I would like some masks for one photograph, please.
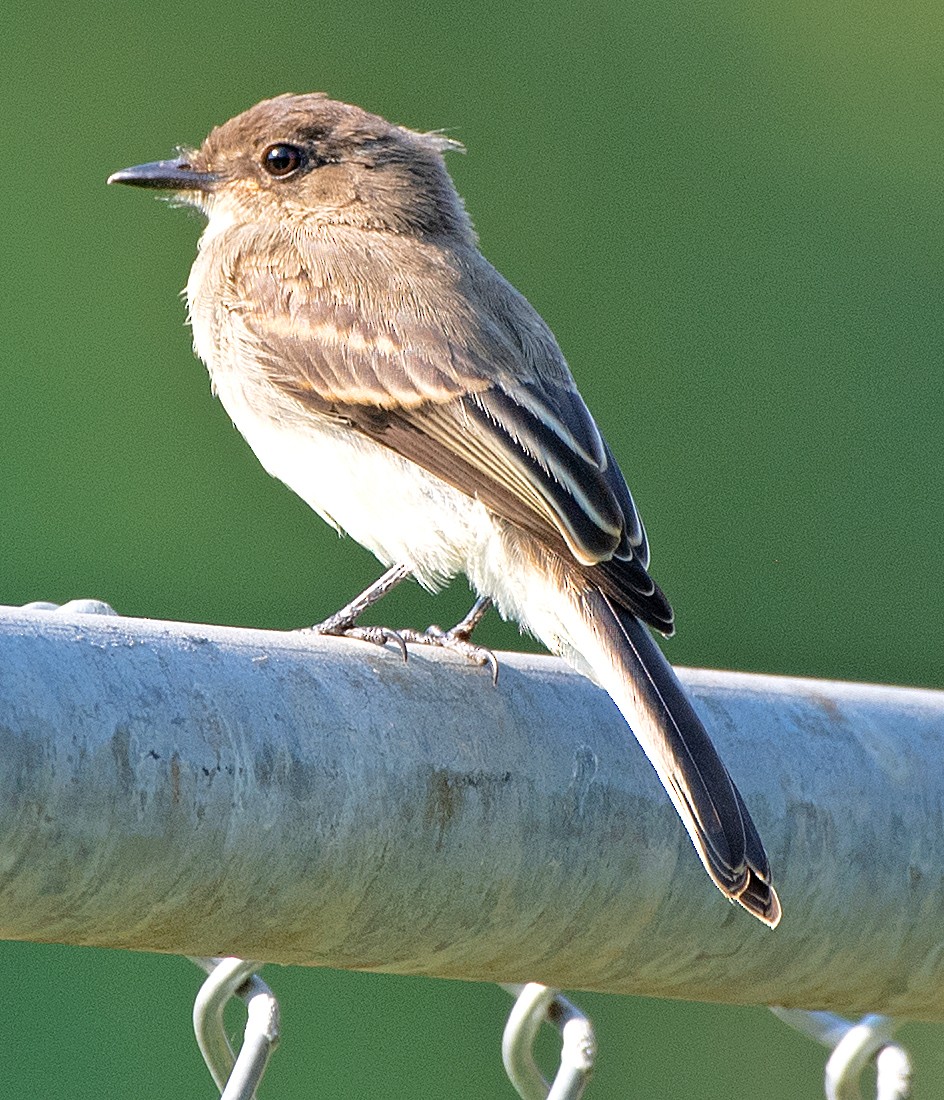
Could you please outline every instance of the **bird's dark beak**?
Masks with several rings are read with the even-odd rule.
[[[120,170],[109,176],[107,184],[120,183],[135,186],[166,190],[208,192],[212,191],[218,178],[215,174],[194,169],[185,157],[174,160],[159,161],[147,163]]]

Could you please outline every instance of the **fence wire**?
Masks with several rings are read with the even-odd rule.
[[[280,1018],[279,1005],[271,989],[254,972],[261,964],[236,958],[194,958],[190,960],[209,973],[196,998],[193,1011],[194,1030],[199,1048],[223,1100],[256,1100],[256,1090],[279,1038]],[[508,1078],[521,1100],[580,1100],[589,1085],[598,1049],[591,1021],[577,1006],[558,991],[537,983],[501,984],[516,999],[503,1032],[501,1055]],[[911,1064],[907,1052],[892,1040],[896,1022],[881,1015],[869,1015],[854,1023],[834,1014],[773,1007],[772,1011],[786,1024],[832,1049],[824,1070],[824,1093],[826,1100],[861,1100],[860,1078],[870,1064],[876,1071],[876,1100],[909,1100],[911,1093]],[[542,1025],[554,1026],[562,1037],[559,1064],[550,1082],[538,1066],[533,1047]],[[243,1000],[248,1010],[242,1046],[234,1052],[224,1026],[224,1007],[235,996]]]
[[[279,1038],[280,1026],[279,1005],[272,991],[254,972],[261,964],[236,958],[208,958],[192,957],[191,961],[209,973],[196,997],[193,1010],[193,1025],[199,1049],[221,1095],[221,1100],[254,1100],[256,1090]],[[225,1006],[235,995],[246,1003],[247,1017],[242,1044],[237,1055],[229,1042],[224,1023]]]

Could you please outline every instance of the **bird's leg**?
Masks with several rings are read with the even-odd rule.
[[[437,625],[432,625],[422,631],[409,628],[396,630],[381,626],[358,626],[356,620],[365,612],[410,575],[410,569],[401,565],[396,565],[354,599],[325,620],[306,629],[320,635],[350,637],[382,646],[393,641],[399,648],[405,661],[407,657],[406,642],[427,645],[450,650],[477,664],[490,666],[494,683],[498,680],[498,662],[492,650],[470,643],[471,634],[492,606],[490,597],[480,597],[465,617],[447,632]]]
[[[359,616],[376,603],[410,575],[410,570],[402,565],[395,565],[353,600],[323,621],[306,629],[320,635],[349,637],[367,641],[382,646],[391,641],[398,645],[405,661],[407,657],[405,641],[400,632],[381,626],[359,626],[355,624]]]
[[[475,629],[491,608],[493,602],[491,597],[483,596],[478,598],[466,616],[447,633],[459,640],[468,641]]]
[[[497,659],[490,649],[471,643],[470,636],[492,606],[491,598],[484,596],[478,598],[468,614],[457,624],[447,632],[437,625],[431,625],[424,631],[406,629],[399,632],[400,636],[404,641],[419,644],[435,646],[455,652],[476,664],[487,665],[491,668],[493,683],[497,683],[499,668]]]

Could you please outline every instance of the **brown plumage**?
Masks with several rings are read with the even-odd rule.
[[[316,95],[285,95],[262,103],[213,131],[201,147],[174,160],[117,172],[114,181],[168,189],[203,209],[210,220],[187,288],[195,341],[223,403],[268,470],[291,486],[329,521],[352,534],[387,564],[405,566],[430,588],[464,571],[477,591],[602,685],[612,696],[655,767],[711,877],[722,891],[772,927],[781,915],[765,852],[746,808],[674,674],[643,624],[672,633],[671,606],[650,576],[647,538],[628,488],[580,395],[553,334],[527,301],[482,258],[469,220],[446,170],[442,155],[456,144],[439,135],[414,133],[357,108]]]

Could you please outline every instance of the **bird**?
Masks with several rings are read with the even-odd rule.
[[[463,573],[479,598],[469,617],[437,640],[472,652],[471,629],[491,605],[608,692],[656,771],[709,876],[722,893],[771,928],[782,917],[767,854],[746,805],[650,628],[669,636],[674,630],[673,608],[650,574],[648,538],[628,485],[588,408],[551,330],[531,304],[481,254],[474,228],[446,167],[445,154],[462,146],[442,133],[412,130],[320,92],[268,98],[212,130],[198,148],[178,148],[178,157],[118,170],[107,181],[153,189],[202,211],[207,220],[185,291],[194,344],[210,375],[213,390],[263,466],[327,521],[369,549],[388,570],[378,582],[321,627],[384,641],[394,632],[356,625],[359,613],[407,576],[433,591]]]

